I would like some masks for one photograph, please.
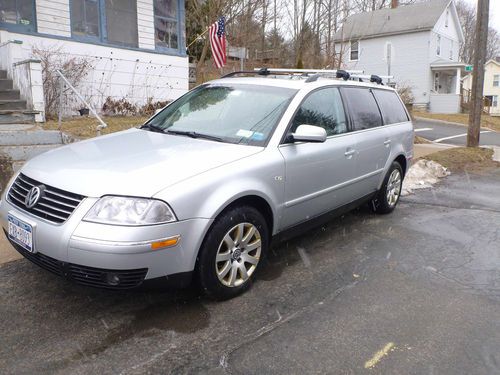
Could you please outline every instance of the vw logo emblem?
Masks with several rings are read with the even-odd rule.
[[[35,187],[31,188],[25,198],[25,204],[27,208],[31,208],[36,205],[36,204],[39,200],[42,194],[42,191],[40,187],[37,186],[33,186]]]

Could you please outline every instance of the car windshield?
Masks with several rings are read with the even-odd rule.
[[[233,84],[211,84],[201,86],[183,96],[168,106],[143,126],[144,128],[176,135],[183,135],[198,138],[204,138],[232,143],[262,146],[266,144],[281,116],[297,90],[285,88],[255,85]]]

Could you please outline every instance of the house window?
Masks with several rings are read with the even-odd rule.
[[[71,0],[71,26],[73,35],[77,38],[92,39],[106,43],[134,47],[138,46],[137,5],[136,0]]]
[[[99,7],[98,0],[72,0],[71,7],[72,5],[71,14],[71,25],[73,34],[86,37],[93,37],[98,38],[100,37],[99,22]]]
[[[453,40],[451,40],[449,54],[449,59],[452,60],[453,60],[453,49],[454,45]]]
[[[499,96],[495,95],[493,96],[492,97],[492,106],[494,107],[498,107],[498,97]]]
[[[357,61],[359,58],[359,41],[355,41],[357,42],[351,42],[350,51],[350,60],[353,61]]]
[[[14,29],[28,31],[36,31],[35,22],[35,9],[34,0],[0,0],[0,24],[5,24],[6,26],[10,26]]]
[[[166,48],[177,49],[179,44],[178,38],[179,34],[178,25],[178,0],[154,0],[154,11],[155,41],[156,47],[159,49]]]
[[[449,25],[449,16],[450,12],[449,9],[447,9],[446,14],[445,23],[445,27],[448,27]]]
[[[120,44],[128,46],[137,47],[138,45],[137,5],[137,0],[105,0],[107,40],[114,44]]]
[[[434,77],[434,90],[435,92],[439,92],[440,84],[440,77],[438,72],[435,72]]]
[[[500,85],[500,75],[498,74],[493,76],[493,87],[499,87]]]
[[[439,57],[441,54],[441,36],[439,35],[437,35],[437,42],[436,49],[436,53]]]

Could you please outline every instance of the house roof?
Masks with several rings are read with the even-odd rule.
[[[452,0],[432,0],[405,6],[400,6],[394,9],[387,8],[365,13],[361,13],[353,15],[347,18],[343,26],[334,36],[334,41],[346,41],[354,39],[365,39],[390,34],[398,34],[410,32],[430,30],[435,26],[439,18]]]

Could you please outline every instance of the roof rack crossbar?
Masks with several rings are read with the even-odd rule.
[[[363,70],[345,70],[337,69],[339,70],[317,69],[299,69],[277,68],[268,68],[264,67],[262,68],[256,68],[252,71],[237,71],[226,74],[221,78],[227,78],[245,74],[250,75],[259,75],[263,76],[276,75],[300,75],[307,78],[305,82],[307,83],[317,81],[322,76],[332,76],[339,79],[348,80],[357,80],[361,82],[367,80],[370,82],[382,85],[385,78],[387,80],[395,78],[393,76],[365,75]]]

